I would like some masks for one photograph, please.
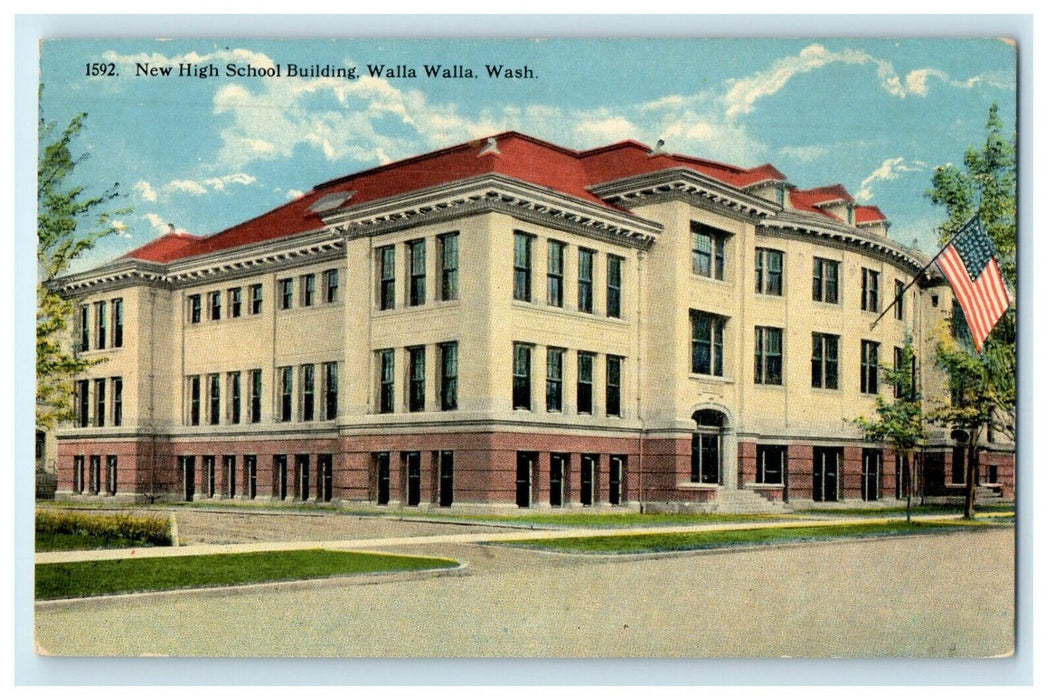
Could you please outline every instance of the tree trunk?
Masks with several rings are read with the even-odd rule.
[[[975,503],[976,483],[978,479],[978,430],[973,430],[970,435],[970,440],[968,448],[967,460],[966,487],[963,518],[967,520],[973,519],[975,514]]]

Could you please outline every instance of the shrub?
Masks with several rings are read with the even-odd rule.
[[[36,514],[36,532],[38,536],[72,536],[89,540],[98,540],[100,546],[104,547],[112,544],[138,546],[152,545],[157,546],[167,546],[172,544],[168,518],[157,516],[136,516],[120,514],[112,515],[93,515],[79,513],[42,511]]]

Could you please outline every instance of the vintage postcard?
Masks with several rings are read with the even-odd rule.
[[[868,39],[810,39],[52,39],[40,43],[35,641],[40,656],[314,657],[988,658],[1015,655],[1016,381],[1018,44],[1003,38]]]

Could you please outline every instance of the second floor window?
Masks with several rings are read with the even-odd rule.
[[[693,310],[689,312],[692,330],[691,369],[692,373],[716,376],[723,376],[723,340],[725,319],[720,316]]]
[[[562,307],[563,303],[564,251],[565,245],[557,241],[549,240],[548,246],[547,291],[547,304],[551,306]]]
[[[459,289],[458,233],[450,233],[438,237],[439,257],[439,299],[443,301],[458,300]]]
[[[95,379],[95,427],[104,427],[106,414],[106,378]]]
[[[409,379],[407,401],[408,411],[413,412],[424,411],[426,391],[425,382],[425,348],[421,346],[408,348]]]
[[[220,422],[220,409],[221,405],[220,386],[220,375],[215,373],[208,375],[208,424],[217,426]]]
[[[559,348],[547,348],[546,402],[547,411],[559,412],[563,411],[563,368],[564,350]]]
[[[379,383],[378,412],[383,413],[394,413],[394,394],[395,360],[394,349],[385,349],[378,352],[379,368]]]
[[[523,343],[515,343],[513,349],[513,409],[531,410],[531,346]]]
[[[201,304],[201,296],[198,294],[188,296],[188,315],[190,323],[201,323],[201,318],[202,307]]]
[[[718,280],[724,280],[725,241],[728,236],[726,233],[697,222],[692,222],[691,227],[693,246],[693,254],[692,261],[694,274]]]
[[[188,382],[189,404],[189,421],[190,425],[195,426],[199,425],[201,421],[201,379],[198,375],[189,377]]]
[[[860,385],[862,393],[871,394],[877,394],[879,385],[879,343],[871,341],[863,340],[861,343],[861,370]]]
[[[218,291],[208,293],[209,311],[209,319],[215,321],[221,320],[221,293]]]
[[[378,253],[379,281],[379,309],[384,310],[395,309],[395,281],[395,247],[390,245],[379,248]]]
[[[756,262],[755,269],[756,273],[755,286],[756,293],[778,296],[783,295],[783,251],[759,248],[756,251]]]
[[[123,298],[116,298],[111,301],[112,321],[112,347],[119,348],[123,346]]]
[[[278,422],[288,422],[292,420],[293,375],[293,368],[288,366],[279,368],[278,372],[279,378],[279,401]]]
[[[231,424],[239,424],[241,421],[241,404],[242,400],[241,381],[241,372],[229,372],[227,376],[228,406],[228,419]]]
[[[839,262],[820,258],[814,258],[812,289],[812,299],[816,301],[835,304],[839,303]]]
[[[301,366],[301,421],[312,421],[315,417],[315,366],[310,364]]]
[[[228,318],[239,318],[242,314],[242,288],[236,287],[228,290]]]
[[[279,303],[280,310],[287,310],[293,307],[293,278],[285,278],[278,281]]]
[[[609,255],[607,259],[607,286],[606,315],[610,318],[621,318],[621,312],[622,265],[623,259],[617,256]]]
[[[313,305],[315,300],[315,289],[316,281],[315,274],[307,274],[301,276],[301,305],[305,307],[309,307]]]
[[[530,302],[532,298],[531,291],[531,251],[532,237],[528,234],[517,231],[514,235],[514,300]]]
[[[105,349],[107,325],[106,317],[107,305],[105,301],[100,301],[95,304],[96,316],[96,349]]]
[[[622,358],[617,356],[607,355],[606,360],[606,415],[617,417],[621,415],[621,380]]]
[[[456,342],[439,344],[440,364],[440,410],[455,410],[458,406],[457,394],[458,384],[458,346]]]
[[[329,304],[337,302],[339,298],[339,270],[335,269],[325,270],[323,274],[325,288],[324,293],[324,302]]]
[[[89,390],[90,384],[89,380],[78,380],[75,385],[75,422],[78,427],[85,427],[89,426],[90,400]]]
[[[323,408],[323,420],[336,420],[338,413],[338,362],[329,362],[323,364],[324,399]]]
[[[779,328],[755,327],[755,356],[754,379],[756,384],[782,385],[782,341],[783,331]]]
[[[811,382],[814,388],[838,389],[839,377],[838,359],[839,353],[839,336],[829,334],[813,333],[812,340]]]
[[[257,315],[262,312],[263,296],[263,284],[254,284],[249,287],[250,291],[250,304],[249,313],[252,315]]]
[[[90,318],[88,305],[82,305],[79,307],[78,322],[78,326],[80,333],[79,351],[86,352],[90,350]]]
[[[250,370],[250,391],[249,418],[249,423],[259,423],[261,419],[262,381],[262,370],[258,369]]]
[[[425,243],[423,239],[407,242],[407,255],[409,276],[408,281],[407,302],[408,306],[418,306],[426,303],[426,270]]]
[[[593,414],[593,385],[594,363],[595,356],[591,353],[578,352],[577,405],[577,412],[581,414]]]
[[[862,310],[873,312],[878,312],[879,308],[879,271],[862,268],[861,291],[861,306]]]
[[[593,313],[593,273],[595,253],[594,251],[583,249],[579,249],[578,282],[578,309],[580,312]]]
[[[894,285],[895,300],[894,303],[894,316],[896,320],[904,320],[904,304],[905,284],[898,280],[895,280]]]
[[[121,427],[123,418],[123,379],[120,377],[115,377],[111,379],[112,398],[112,425]]]

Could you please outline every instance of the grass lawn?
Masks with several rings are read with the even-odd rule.
[[[887,523],[860,525],[832,525],[805,527],[762,528],[747,530],[730,530],[690,533],[669,533],[649,535],[582,537],[520,541],[510,546],[588,554],[625,554],[708,549],[785,542],[795,542],[852,537],[897,536],[964,530],[980,527],[994,527],[990,523],[974,521],[911,523],[894,521]]]
[[[136,538],[127,538],[116,536],[101,536],[83,533],[45,533],[37,532],[35,542],[35,551],[40,552],[86,550],[138,548],[157,546],[142,539]]]
[[[107,595],[122,593],[236,585],[277,581],[299,580],[358,574],[450,568],[459,564],[449,559],[317,550],[145,558],[36,565],[36,600]]]

